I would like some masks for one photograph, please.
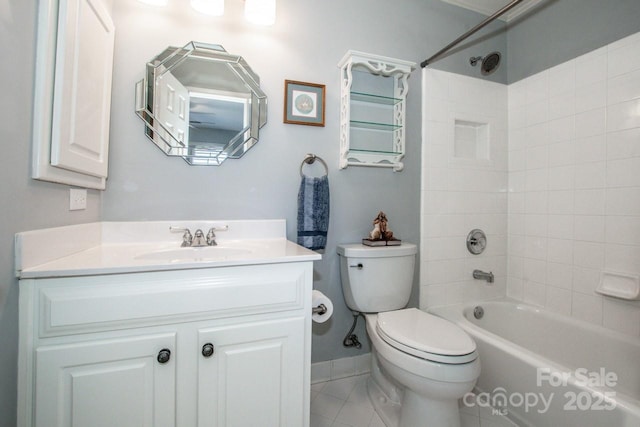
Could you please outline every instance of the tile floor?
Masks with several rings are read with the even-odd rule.
[[[310,427],[386,427],[375,411],[369,399],[366,388],[366,381],[370,375],[366,374],[313,384],[311,388],[311,408]],[[518,427],[512,422],[504,417],[492,414],[489,408],[473,407],[461,407],[461,427]]]

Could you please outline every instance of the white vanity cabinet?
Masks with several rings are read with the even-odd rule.
[[[138,427],[309,426],[309,394],[312,261],[193,269],[67,277],[23,278],[20,282],[20,329],[19,426],[55,427]]]

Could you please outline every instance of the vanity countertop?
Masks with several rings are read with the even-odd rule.
[[[241,220],[237,221],[162,221],[140,222],[101,222],[31,231],[16,234],[16,274],[20,279],[111,274],[203,268],[309,261],[321,259],[321,255],[286,239],[286,220]],[[170,233],[169,226],[188,227],[192,233],[199,228],[205,232],[212,227],[229,229],[217,232],[217,246],[193,247],[181,248],[182,233]]]

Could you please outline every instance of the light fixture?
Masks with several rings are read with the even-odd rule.
[[[166,6],[168,2],[168,0],[138,0],[139,2],[155,6]]]
[[[191,7],[198,12],[212,16],[222,16],[224,13],[224,0],[191,0]]]
[[[275,23],[276,15],[276,0],[245,0],[245,18],[252,23],[262,25],[272,25]]]

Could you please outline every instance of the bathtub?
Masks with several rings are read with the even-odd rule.
[[[501,413],[521,426],[548,427],[566,426],[595,427],[640,427],[640,339],[632,337],[525,304],[505,299],[474,304],[432,308],[430,312],[455,322],[471,335],[477,344],[481,365],[481,374],[477,383],[478,401],[464,400],[466,405],[491,406],[494,413]],[[475,306],[482,306],[485,315],[478,319],[473,315]]]

